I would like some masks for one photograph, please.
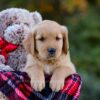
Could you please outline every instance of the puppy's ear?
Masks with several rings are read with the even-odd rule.
[[[68,52],[69,47],[68,36],[68,31],[67,27],[63,26],[61,26],[63,37],[63,50],[66,55]]]
[[[35,54],[35,31],[31,32],[27,35],[23,41],[24,48],[25,48],[27,52],[33,55]]]

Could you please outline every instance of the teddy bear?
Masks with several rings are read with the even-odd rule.
[[[14,71],[13,68],[12,69],[9,65],[5,65],[5,60],[4,56],[0,55],[0,71]]]
[[[35,27],[34,26],[42,21],[42,17],[40,13],[35,11],[36,12],[29,12],[28,10],[19,8],[10,8],[5,10],[4,10],[0,12],[0,44],[1,42],[0,47],[0,64],[1,66],[5,66],[5,68],[7,68],[6,66],[10,67],[14,70],[20,70],[25,66],[26,60],[26,52],[23,46],[23,43],[22,43],[25,36],[27,36],[30,32],[31,28]],[[2,69],[4,68],[2,67],[1,67]]]

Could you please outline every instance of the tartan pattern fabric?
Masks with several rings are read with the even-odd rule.
[[[8,99],[11,100],[78,100],[80,94],[81,84],[82,83],[81,78],[79,75],[80,74],[74,74],[70,75],[67,79],[66,77],[64,88],[63,86],[63,89],[58,92],[53,92],[49,87],[49,82],[50,76],[46,77],[46,85],[45,89],[40,92],[38,92],[32,89],[31,85],[30,84],[30,80],[28,76],[25,72],[15,71],[11,71],[3,72],[5,71],[0,71],[0,91],[4,94],[5,94]]]

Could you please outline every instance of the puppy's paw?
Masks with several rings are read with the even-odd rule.
[[[64,79],[61,79],[57,78],[59,79],[53,78],[51,78],[50,85],[50,89],[51,87],[52,91],[56,91],[57,92],[63,88],[64,84]]]
[[[45,80],[44,79],[34,78],[36,79],[31,79],[31,86],[32,86],[34,90],[38,91],[42,91],[45,87]]]
[[[0,91],[0,100],[8,100],[5,95],[3,95]]]

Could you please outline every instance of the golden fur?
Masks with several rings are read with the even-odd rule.
[[[51,74],[52,76],[50,82],[50,86],[53,91],[58,91],[63,88],[64,84],[64,82],[65,78],[71,74],[75,73],[76,71],[73,64],[72,63],[70,59],[70,55],[68,49],[69,51],[68,35],[68,31],[66,27],[59,24],[53,21],[47,20],[45,20],[35,26],[32,30],[32,32],[24,39],[23,43],[26,50],[28,54],[27,55],[27,61],[26,66],[24,70],[25,71],[27,72],[31,79],[31,84],[33,88],[37,91],[41,91],[45,86],[45,82],[44,73],[47,74]],[[48,48],[55,48],[56,50],[56,52],[54,56],[52,57],[48,55]]]

